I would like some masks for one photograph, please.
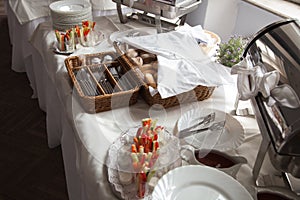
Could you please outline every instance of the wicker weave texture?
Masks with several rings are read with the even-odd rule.
[[[114,67],[121,69],[123,74],[126,74],[127,69],[118,62],[116,54],[112,52],[106,52],[102,53],[92,54],[87,54],[83,56],[71,56],[65,59],[65,64],[72,83],[75,89],[75,93],[73,93],[79,101],[86,112],[91,113],[96,113],[110,110],[116,108],[128,106],[132,105],[136,103],[138,98],[140,85],[136,84],[131,89],[125,88],[109,70]],[[104,85],[104,81],[100,81],[103,74],[105,75],[105,85]],[[134,83],[138,83],[131,76],[129,80]],[[82,70],[85,74],[80,76],[79,71],[81,74]],[[105,60],[108,56],[113,59]],[[109,88],[104,86],[107,86],[111,85]],[[96,92],[94,94],[90,92]]]
[[[139,71],[138,73],[139,68],[138,63],[134,62],[132,58],[126,54],[126,48],[124,48],[124,46],[128,47],[126,44],[114,43],[114,46],[117,52],[122,55],[119,57],[120,63],[128,69],[132,69],[134,70],[137,77],[142,84],[142,86],[139,93],[147,103],[147,104],[151,106],[155,104],[159,104],[163,106],[164,108],[168,108],[174,106],[184,103],[196,101],[200,101],[205,100],[211,97],[215,88],[216,87],[208,87],[200,85],[196,87],[192,90],[178,95],[162,99],[159,93],[158,93],[153,96],[150,94],[149,89],[149,83],[148,85],[142,77],[141,77]],[[143,50],[136,49],[137,52],[141,52]]]

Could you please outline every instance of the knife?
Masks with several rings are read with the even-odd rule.
[[[183,132],[181,131],[179,132],[179,136],[178,136],[180,139],[196,134],[209,130],[211,131],[215,131],[219,130],[224,129],[225,124],[225,120],[223,121],[221,121],[213,123],[211,126],[199,129],[198,129],[191,131],[187,131]]]
[[[197,127],[198,126],[202,125],[206,125],[213,121],[214,121],[215,117],[215,113],[213,113],[215,112],[211,113],[205,116],[200,118],[201,120],[201,121],[187,128],[180,130],[179,133],[183,132],[187,132]]]

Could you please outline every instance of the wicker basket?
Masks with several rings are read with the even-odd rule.
[[[143,75],[139,69],[139,64],[135,62],[132,58],[125,53],[126,49],[130,48],[127,44],[123,44],[115,42],[114,41],[114,46],[117,52],[117,53],[121,55],[119,58],[120,64],[121,62],[123,66],[128,66],[125,68],[129,68],[134,69],[136,75],[142,83],[142,86],[140,90],[140,93],[144,100],[151,106],[155,104],[159,104],[166,108],[178,105],[184,103],[192,102],[197,101],[201,101],[209,98],[212,94],[215,88],[216,87],[208,87],[199,85],[192,90],[178,95],[166,98],[161,98],[160,94],[158,93],[153,96],[150,94],[149,89],[149,84],[145,82]],[[135,50],[139,53],[145,51],[137,49]]]
[[[126,68],[121,65],[117,59],[117,55],[113,52],[103,52],[105,53],[87,54],[83,56],[71,56],[65,59],[65,65],[68,71],[68,73],[75,88],[78,99],[87,113],[96,113],[109,110],[116,108],[132,105],[137,102],[140,86],[135,77],[128,73]]]

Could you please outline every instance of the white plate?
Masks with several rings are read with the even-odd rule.
[[[66,14],[77,14],[81,13],[87,9],[89,9],[91,6],[89,2],[82,0],[68,0],[64,1],[58,1],[54,2],[49,5],[50,10],[57,13]]]
[[[253,200],[252,196],[249,193],[241,184],[230,176],[216,169],[210,167],[195,165],[191,165],[187,166],[182,166],[170,171],[161,178],[156,185],[152,194],[152,200],[197,200],[201,199],[210,200]]]
[[[49,5],[54,30],[55,29],[62,30],[60,31],[65,31],[65,30],[73,27],[76,25],[81,25],[82,21],[88,20],[92,20],[93,19],[92,15],[92,11],[91,4],[88,2],[84,0],[66,0],[62,1],[58,1],[54,2]]]
[[[111,44],[115,41],[119,41],[117,40],[123,37],[130,37],[141,36],[153,34],[156,34],[157,32],[156,28],[148,27],[144,28],[141,28],[131,29],[123,31],[118,31],[111,34],[109,38],[109,43]]]
[[[239,146],[243,143],[244,139],[244,130],[241,124],[235,118],[228,114],[222,111],[217,110],[205,109],[194,109],[187,112],[180,117],[177,123],[177,130],[179,131],[191,126],[197,122],[202,117],[210,113],[215,112],[215,121],[219,121],[226,120],[225,125],[225,129],[220,131],[217,133],[213,133],[210,131],[206,131],[186,137],[184,140],[189,144],[191,144],[197,148],[209,148],[216,149],[220,151],[225,151],[237,148]],[[219,138],[216,137],[216,134],[221,134]],[[206,146],[210,144],[212,146]],[[209,139],[209,144],[207,141]]]
[[[75,50],[63,51],[59,50],[56,46],[53,46],[53,52],[57,54],[64,55],[70,55],[75,52]]]

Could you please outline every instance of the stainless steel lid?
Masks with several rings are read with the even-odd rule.
[[[280,80],[278,85],[288,84],[294,91],[297,96],[300,97],[300,28],[299,21],[292,19],[286,20],[274,23],[266,27],[256,34],[252,40],[248,44],[243,55],[244,57],[249,56],[253,65],[259,65],[263,67],[266,72],[276,70],[280,73]],[[266,104],[264,98],[259,94],[256,98],[260,111],[262,114],[264,122],[269,130],[269,135],[276,152],[282,155],[300,156],[300,108],[290,108],[277,103],[271,107]],[[286,96],[284,100],[289,101],[290,96]]]

